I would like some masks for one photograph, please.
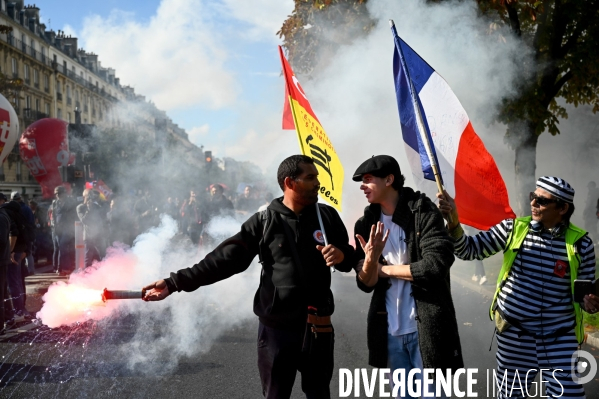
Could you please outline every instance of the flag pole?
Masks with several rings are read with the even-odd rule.
[[[300,147],[300,149],[305,156],[305,152],[303,144],[301,140],[301,136],[298,129],[298,123],[296,114],[295,110],[291,96],[292,91],[289,85],[291,78],[287,76],[285,69],[284,67],[283,72],[289,95],[287,100],[289,101],[291,111],[293,116],[295,129],[297,134]],[[319,224],[322,233],[325,246],[329,246],[328,240],[322,219],[319,206],[317,201],[316,205],[316,211]],[[281,57],[284,57],[283,51],[281,46],[279,46],[280,54]],[[334,273],[336,270],[334,265],[332,268]]]
[[[409,90],[417,118],[418,131],[421,139],[424,144],[426,153],[432,168],[439,194],[443,194],[444,190],[441,180],[439,168],[435,157],[432,151],[432,145],[429,139],[429,136],[426,131],[419,104],[416,97],[416,93],[404,56],[401,46],[398,40],[399,37],[395,27],[394,21],[390,19],[389,22],[394,35],[395,46],[398,52],[403,69],[405,71],[407,78]],[[452,223],[452,219],[449,213],[446,220],[450,223]]]

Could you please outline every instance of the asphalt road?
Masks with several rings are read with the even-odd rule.
[[[131,350],[145,343],[139,340],[138,329],[152,329],[154,343],[162,337],[164,330],[160,325],[147,325],[140,315],[123,314],[102,322],[89,322],[67,328],[51,329],[40,327],[0,342],[0,398],[146,398],[151,397],[176,398],[262,398],[256,363],[256,351],[257,319],[250,318],[221,332],[213,340],[211,345],[192,355],[165,353],[131,365]],[[331,387],[332,397],[339,397],[339,368],[354,369],[367,367],[366,328],[366,314],[370,297],[356,288],[354,279],[337,273],[332,277],[337,306],[333,321],[336,332],[336,367]],[[486,376],[495,366],[495,343],[489,352],[493,327],[487,316],[488,299],[477,286],[469,282],[459,282],[454,279],[453,292],[466,367],[478,369],[478,383],[473,386],[479,397],[488,397]],[[588,399],[599,398],[599,376],[585,386]],[[291,397],[302,398],[299,374]],[[195,294],[188,294],[191,302],[197,300]],[[179,361],[175,364],[166,360],[174,357]],[[596,356],[599,351],[586,348]],[[464,389],[463,377],[460,386]],[[192,311],[188,317],[195,317]]]

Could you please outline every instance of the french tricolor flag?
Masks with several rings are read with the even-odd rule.
[[[514,218],[515,215],[510,206],[506,186],[494,160],[474,130],[468,116],[457,98],[445,80],[425,61],[399,37],[393,23],[391,28],[395,41],[393,68],[401,128],[407,155],[417,187],[431,198],[435,198],[437,188],[432,164],[436,164],[445,189],[455,200],[460,218],[460,222],[485,231],[505,218]],[[431,145],[427,150],[427,139]]]

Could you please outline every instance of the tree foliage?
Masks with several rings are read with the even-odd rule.
[[[17,105],[16,99],[20,97],[22,92],[24,92],[26,88],[23,84],[23,80],[20,78],[13,78],[8,76],[0,71],[0,92],[16,109]]]
[[[546,131],[554,135],[559,133],[559,118],[567,118],[567,110],[557,101],[560,97],[565,103],[577,106],[581,104],[591,104],[594,113],[599,111],[599,47],[596,40],[599,34],[599,1],[595,0],[580,1],[576,0],[495,0],[487,1],[479,0],[479,6],[484,15],[494,18],[510,27],[513,33],[522,39],[533,51],[533,63],[529,65],[522,65],[518,93],[515,97],[504,100],[499,119],[510,127],[524,121],[530,125],[532,131],[523,133],[508,129],[508,141],[513,145],[517,145],[521,142],[522,134],[531,134],[537,136]]]
[[[19,78],[11,78],[6,75],[0,71],[0,93],[16,108],[16,100],[24,89],[23,80]],[[13,31],[13,29],[11,26],[5,25],[0,24],[0,34],[7,34]]]
[[[283,24],[277,35],[283,39],[283,46],[286,50],[288,59],[296,73],[309,76],[326,64],[340,45],[351,43],[356,37],[360,37],[371,30],[375,22],[370,18],[366,5],[367,0],[294,0],[295,4],[294,11]]]

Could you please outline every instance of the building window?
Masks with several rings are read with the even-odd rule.
[[[45,113],[49,118],[50,114],[50,105],[49,103],[45,103]]]
[[[67,119],[70,124],[71,122],[71,113],[69,112],[67,112]]]
[[[31,110],[31,96],[26,96],[26,108],[27,110]]]
[[[33,74],[34,86],[37,88],[39,88],[39,74],[38,70],[34,68],[33,70]]]
[[[13,77],[18,77],[18,63],[16,59],[14,58],[12,58],[11,63]]]
[[[30,76],[29,65],[25,64],[24,67],[24,78],[26,83],[29,84],[30,82]]]
[[[49,76],[45,74],[44,75],[44,90],[47,92],[49,92]]]
[[[45,49],[43,46],[41,49],[41,60],[44,64],[45,62],[46,55],[45,53]]]
[[[58,119],[62,119],[62,111],[59,107],[57,110],[57,117]]]
[[[31,50],[31,54],[34,58],[35,56],[35,51],[36,51],[35,49],[36,45],[35,47],[35,42],[32,38],[30,42]]]
[[[38,112],[40,112],[41,104],[40,99],[35,99],[35,110]]]

